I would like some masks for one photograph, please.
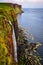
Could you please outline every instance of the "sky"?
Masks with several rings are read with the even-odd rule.
[[[0,0],[0,2],[5,2],[16,3],[22,5],[23,8],[43,8],[43,0]]]

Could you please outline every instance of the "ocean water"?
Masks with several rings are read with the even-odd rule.
[[[42,61],[42,65],[43,65],[43,12],[43,8],[33,8],[35,9],[31,8],[26,8],[28,9],[25,8],[23,9],[24,13],[18,17],[18,22],[19,26],[24,27],[22,28],[27,28],[28,29],[28,33],[32,33],[32,34],[34,37],[34,41],[32,42],[40,42],[42,45],[42,46],[39,47],[37,51],[38,51],[39,54],[42,59],[41,63]]]

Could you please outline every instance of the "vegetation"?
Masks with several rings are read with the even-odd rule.
[[[13,60],[10,54],[9,53],[9,52],[5,43],[0,43],[0,65],[16,65],[18,64],[14,61],[13,63]]]

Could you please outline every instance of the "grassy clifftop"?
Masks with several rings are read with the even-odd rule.
[[[2,16],[4,13],[5,17],[6,15],[8,19],[9,17],[10,21],[11,19],[12,21],[11,12],[13,9],[13,14],[16,14],[14,15],[16,19],[16,15],[22,13],[21,5],[8,3],[0,3],[0,14],[3,12]]]

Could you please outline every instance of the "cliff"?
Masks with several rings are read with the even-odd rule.
[[[17,15],[22,13],[21,5],[9,3],[0,3],[0,44],[4,44],[3,43],[7,46],[7,48],[9,51],[9,53],[13,59],[14,61],[14,50],[12,38],[12,27],[9,23],[9,19],[10,20],[14,28],[15,31],[16,41],[18,37],[18,28]]]

